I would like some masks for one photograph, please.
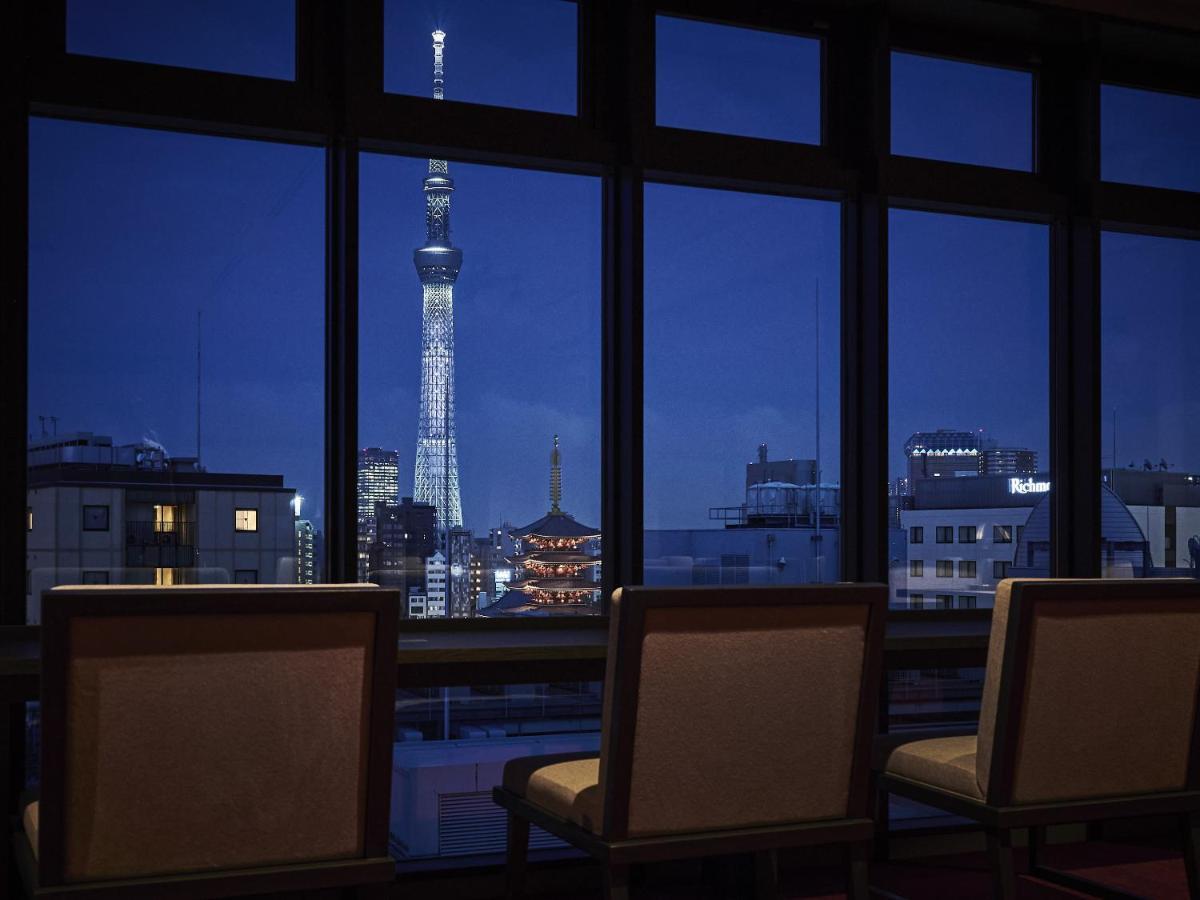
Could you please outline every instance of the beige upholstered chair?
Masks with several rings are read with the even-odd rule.
[[[14,847],[28,889],[37,897],[219,897],[288,890],[379,885],[395,879],[387,851],[398,600],[396,591],[370,586],[220,586],[55,588],[42,597],[41,797],[26,807]]]
[[[1041,864],[1046,825],[1145,815],[1178,814],[1184,825],[1187,868],[1191,896],[1200,896],[1197,850],[1200,832],[1200,582],[1192,580],[1013,580],[1002,581],[997,589],[978,735],[922,740],[895,748],[888,758],[879,787],[978,821],[985,825],[998,897],[1014,897],[1015,885],[1010,832],[1013,827],[1030,827],[1031,865],[1039,877],[1088,891],[1096,886]]]
[[[627,897],[629,864],[655,860],[747,852],[771,853],[778,847],[842,842],[851,845],[851,895],[866,897],[865,845],[873,830],[868,814],[869,750],[878,695],[886,588],[877,584],[765,588],[624,588],[613,595],[600,753],[511,760],[493,797],[509,812],[508,857],[510,894],[520,893],[531,821],[604,862],[610,898]]]

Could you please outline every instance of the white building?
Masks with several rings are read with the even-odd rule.
[[[295,523],[296,535],[296,582],[302,584],[316,584],[320,578],[317,570],[316,547],[316,533],[313,523],[309,520],[297,519]]]
[[[438,550],[426,560],[426,618],[443,618],[447,616],[448,587],[448,568],[445,556]]]

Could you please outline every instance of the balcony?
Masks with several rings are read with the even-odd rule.
[[[126,565],[130,567],[147,568],[188,568],[196,565],[196,522],[171,522],[137,521],[125,523]]]

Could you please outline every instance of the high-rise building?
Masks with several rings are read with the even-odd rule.
[[[402,598],[407,598],[414,590],[423,595],[425,586],[425,560],[436,551],[435,522],[435,510],[428,504],[415,503],[411,497],[404,497],[400,503],[378,502],[375,509],[377,536],[369,552],[366,580],[382,586],[399,588]]]
[[[361,449],[358,456],[356,517],[357,521],[357,581],[367,581],[370,549],[376,539],[375,507],[377,503],[396,503],[399,497],[398,478],[398,451],[372,447]]]
[[[452,246],[450,234],[450,205],[454,185],[445,160],[430,159],[424,183],[427,234],[425,244],[414,252],[414,263],[422,285],[423,299],[421,387],[417,450],[415,459],[413,497],[417,502],[430,504],[437,510],[439,542],[443,547],[448,530],[462,526],[455,424],[454,286],[462,264],[462,251]],[[434,70],[434,99],[443,99],[443,55],[445,34],[441,30],[433,32]]]
[[[1000,475],[1032,475],[1038,472],[1037,451],[1022,448],[984,447],[980,452],[978,470],[979,476]]]
[[[471,558],[473,546],[473,536],[470,530],[459,528],[453,528],[448,531],[447,542],[447,560],[449,576],[448,592],[449,596],[449,613],[450,617],[465,618],[475,614],[475,597],[470,591],[471,573]]]
[[[300,584],[314,584],[318,582],[318,572],[316,531],[312,522],[305,519],[297,519],[295,523],[296,545],[296,582]]]

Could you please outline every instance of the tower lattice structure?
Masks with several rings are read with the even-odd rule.
[[[430,159],[424,185],[427,236],[425,244],[414,252],[414,261],[423,291],[422,358],[419,425],[414,477],[414,501],[435,506],[439,536],[444,536],[448,529],[462,526],[462,520],[455,423],[454,287],[462,263],[462,251],[452,246],[450,235],[450,206],[454,185],[445,160]],[[445,32],[432,32],[434,54],[433,99],[443,100],[444,69],[443,62]]]

